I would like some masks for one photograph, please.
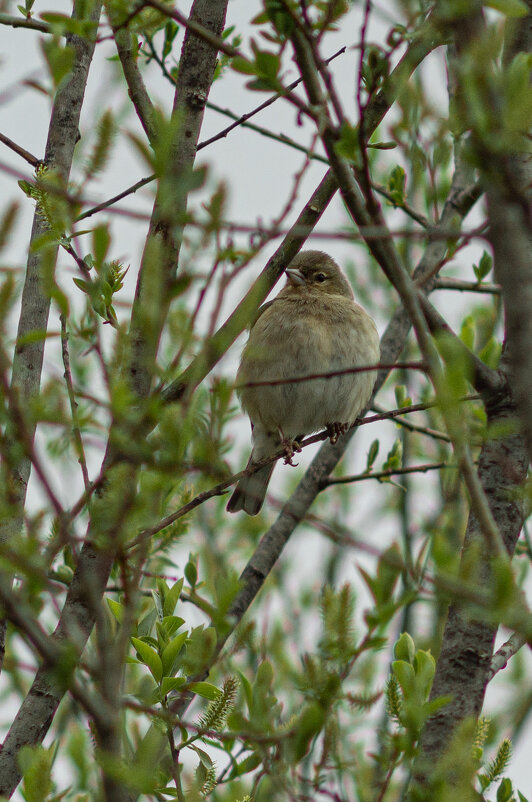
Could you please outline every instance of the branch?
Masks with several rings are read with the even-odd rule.
[[[506,386],[507,382],[506,378],[498,371],[490,368],[460,340],[437,310],[430,302],[424,293],[420,291],[418,296],[426,319],[432,333],[445,333],[452,341],[454,346],[461,355],[470,372],[472,384],[479,393],[486,398],[486,402],[496,403],[499,396],[505,396],[508,391]]]
[[[133,194],[143,187],[155,180],[156,176],[153,174],[140,180],[133,185],[127,188],[117,195],[93,207],[76,217],[75,222],[79,222],[113,205],[129,195]]]
[[[499,295],[501,291],[500,285],[487,283],[471,282],[461,280],[449,277],[445,278],[441,277],[436,280],[434,287],[437,290],[455,290],[465,292],[483,293]]]
[[[367,472],[355,475],[338,477],[327,479],[324,484],[323,489],[331,486],[345,484],[351,484],[371,479],[380,480],[392,477],[416,473],[423,473],[435,470],[450,469],[458,469],[459,466],[443,462],[432,463],[387,470]]]
[[[239,389],[266,386],[273,386],[297,384],[318,379],[327,379],[339,376],[348,375],[379,370],[389,371],[398,369],[402,370],[407,369],[411,369],[426,372],[427,368],[423,362],[415,361],[387,363],[380,362],[375,364],[358,366],[341,370],[331,371],[320,373],[311,374],[304,376],[270,380],[249,382],[235,385],[235,389]]]
[[[34,30],[45,33],[51,33],[51,28],[47,23],[31,18],[26,18],[9,15],[10,14],[0,13],[0,24],[16,28],[24,28]]]
[[[36,168],[43,163],[29,152],[20,146],[4,134],[0,133],[0,141],[20,156],[34,168]]]
[[[511,636],[497,651],[492,658],[490,667],[487,676],[487,682],[491,681],[496,674],[505,668],[508,662],[527,642],[527,637],[521,633],[514,632]]]
[[[64,370],[64,376],[68,394],[72,420],[72,428],[77,454],[83,477],[84,488],[86,493],[90,491],[90,481],[87,466],[84,448],[77,411],[78,407],[73,386],[70,365],[70,359],[68,345],[68,335],[65,314],[60,314],[61,332],[61,338],[62,354]]]
[[[230,57],[240,57],[247,61],[246,56],[237,49],[230,46],[222,36],[214,32],[198,21],[191,14],[188,18],[176,9],[171,9],[167,6],[154,0],[143,0],[142,7],[150,7],[162,14],[173,19],[185,28],[189,32],[193,33],[200,39],[209,45],[215,51],[219,51]]]
[[[128,88],[128,94],[134,106],[139,120],[147,136],[149,142],[153,146],[157,132],[154,119],[155,111],[137,64],[136,56],[133,52],[134,46],[133,38],[129,31],[113,26],[113,30],[117,51]]]
[[[421,433],[438,440],[441,440],[445,442],[451,442],[449,435],[443,432],[411,423],[412,422],[399,418],[395,418],[395,423],[400,426],[405,428],[410,431]],[[375,403],[371,408],[378,413],[383,413],[385,410]]]
[[[231,476],[209,489],[197,495],[186,504],[164,518],[152,527],[144,530],[130,543],[129,548],[135,547],[141,542],[152,537],[174,523],[211,498],[225,494],[226,490],[246,475],[251,475],[266,466],[286,457],[286,451],[280,448],[275,453],[263,458],[247,468]],[[350,430],[372,423],[384,420],[392,420],[401,415],[421,411],[436,406],[436,401],[405,407],[357,420],[351,425]],[[330,435],[327,429],[299,441],[301,450],[309,446],[329,439]],[[324,487],[329,483],[326,479],[319,488]],[[376,474],[373,474],[367,478],[374,478]],[[471,400],[467,398],[463,400]]]

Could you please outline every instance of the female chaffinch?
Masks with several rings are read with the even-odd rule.
[[[329,430],[332,442],[354,422],[369,400],[376,378],[376,370],[276,385],[276,381],[344,370],[359,366],[377,364],[380,353],[379,337],[374,322],[364,309],[354,302],[352,290],[345,276],[332,258],[319,250],[301,251],[286,269],[287,284],[276,298],[261,307],[250,331],[237,375],[237,390],[242,406],[251,419],[253,449],[246,468],[284,447],[289,463],[295,450],[300,450],[297,441],[303,436],[324,428]],[[240,479],[227,505],[228,512],[243,510],[250,515],[256,515],[262,506],[273,469],[272,463]],[[271,381],[272,385],[246,386]]]

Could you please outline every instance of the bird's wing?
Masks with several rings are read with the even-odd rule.
[[[261,306],[257,311],[255,316],[250,323],[249,328],[251,330],[265,310],[275,303],[276,299],[272,299]]]

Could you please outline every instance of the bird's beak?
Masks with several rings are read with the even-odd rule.
[[[286,270],[287,278],[289,283],[295,286],[301,286],[305,284],[305,279],[302,273],[299,269],[293,269],[287,268]]]

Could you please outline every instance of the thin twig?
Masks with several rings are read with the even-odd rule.
[[[77,411],[78,405],[75,397],[70,366],[70,361],[68,345],[68,335],[65,314],[60,314],[61,330],[62,355],[64,368],[64,376],[68,393],[72,419],[72,431],[76,450],[83,477],[84,486],[86,491],[90,489],[90,484],[84,447],[79,424],[79,419]]]
[[[141,179],[115,196],[89,209],[85,212],[76,217],[74,222],[78,222],[95,214],[113,205],[129,195],[133,194],[143,187],[155,180],[156,176],[154,174]]]
[[[451,290],[499,295],[501,291],[500,285],[488,283],[470,282],[450,277],[446,278],[441,277],[436,279],[434,286],[434,289]]]
[[[235,385],[235,389],[253,388],[267,386],[274,386],[290,384],[297,384],[318,379],[326,379],[365,372],[377,370],[411,369],[426,372],[428,368],[424,362],[416,361],[410,361],[408,362],[382,363],[376,363],[371,365],[359,366],[340,370],[311,374],[299,377],[292,377],[274,380],[267,380],[252,382],[248,382]]]
[[[395,418],[394,421],[397,425],[403,427],[409,431],[416,432],[427,435],[432,438],[446,442],[451,442],[451,439],[448,434],[431,428],[412,423],[411,421],[404,420],[399,418]],[[385,412],[384,409],[373,403],[372,408],[376,413],[381,414]]]
[[[113,29],[117,51],[127,85],[130,98],[133,104],[138,118],[153,148],[157,133],[155,122],[155,110],[147,90],[137,62],[134,42],[129,30]]]
[[[217,50],[232,58],[239,57],[247,61],[247,57],[242,52],[228,44],[225,39],[217,35],[193,19],[183,14],[176,9],[173,9],[155,0],[144,0],[140,9],[151,7],[158,11],[163,15],[173,19],[185,28],[189,30]]]
[[[16,389],[11,387],[7,377],[9,362],[4,352],[0,348],[0,387],[5,398],[8,402],[9,406],[10,419],[17,437],[18,441],[22,448],[25,456],[31,464],[40,481],[63,528],[65,513],[57,495],[51,485],[47,474],[35,450],[32,434],[32,428],[28,422],[24,407],[20,402],[19,394]]]
[[[38,159],[34,155],[16,143],[4,134],[0,133],[0,141],[20,156],[33,167],[36,168],[43,163]]]
[[[491,681],[496,674],[505,668],[510,658],[516,654],[527,642],[527,637],[520,632],[514,632],[511,636],[497,651],[493,656],[487,678],[487,682]]]
[[[392,194],[384,187],[371,181],[371,188],[374,190],[388,201],[393,207],[402,211],[414,220],[425,229],[431,229],[431,224],[427,217],[419,213],[405,202],[397,203]]]
[[[350,484],[371,479],[379,480],[395,476],[416,473],[422,473],[430,471],[452,468],[453,469],[458,469],[458,465],[442,462],[437,463],[431,463],[394,469],[363,473],[354,475],[328,479],[323,485],[324,488],[334,485],[346,484]]]
[[[34,30],[45,33],[51,33],[51,27],[49,24],[42,21],[31,18],[26,18],[14,16],[4,13],[0,13],[0,24],[16,28],[24,28]]]

